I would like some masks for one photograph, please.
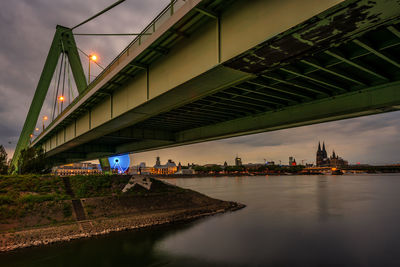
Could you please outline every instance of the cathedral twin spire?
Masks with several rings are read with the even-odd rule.
[[[321,155],[323,158],[327,158],[327,154],[324,142],[323,143],[322,149],[321,151],[321,146],[319,141],[318,148],[318,152],[322,154]]]

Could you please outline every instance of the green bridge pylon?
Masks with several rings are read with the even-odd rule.
[[[78,52],[74,37],[71,29],[58,25],[57,25],[55,34],[48,54],[29,110],[22,130],[11,162],[11,169],[15,174],[18,170],[18,162],[22,150],[28,147],[30,139],[30,136],[34,130],[51,82],[59,60],[61,53],[65,53],[67,56],[76,86],[79,94],[80,94],[87,88],[87,84],[81,61]]]

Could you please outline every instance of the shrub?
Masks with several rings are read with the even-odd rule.
[[[0,195],[0,205],[11,204],[14,202],[11,196],[7,195]]]
[[[36,195],[31,194],[27,194],[20,198],[20,201],[23,203],[38,203],[46,201],[56,200],[57,198],[58,197],[54,194]]]
[[[72,216],[72,209],[71,204],[67,203],[64,203],[63,206],[63,212],[64,218],[66,218]]]

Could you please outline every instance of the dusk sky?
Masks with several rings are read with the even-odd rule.
[[[144,161],[153,165],[158,154],[163,162],[170,158],[183,164],[195,162],[200,164],[211,163],[222,163],[226,160],[231,165],[237,153],[242,158],[244,163],[259,163],[273,160],[277,163],[287,164],[289,156],[294,156],[299,164],[303,160],[308,163],[315,163],[315,152],[319,141],[325,141],[329,155],[334,150],[340,156],[352,163],[386,164],[393,163],[400,163],[399,149],[400,145],[400,111],[384,114],[314,125],[228,139],[142,153],[134,154],[134,164]],[[11,156],[14,150],[44,64],[57,24],[68,27],[72,27],[111,4],[114,0],[81,1],[77,0],[17,0],[1,0],[0,5],[0,32],[2,40],[0,48],[0,142]],[[76,33],[129,33],[140,32],[170,0],[127,0],[127,1],[93,21],[75,30]],[[100,59],[99,64],[106,66],[131,41],[133,37],[98,37],[76,36],[77,46],[87,53],[96,52]],[[41,116],[50,112],[51,97],[47,97]],[[87,59],[81,55],[85,71],[87,70]],[[92,74],[97,75],[101,70],[95,67]]]

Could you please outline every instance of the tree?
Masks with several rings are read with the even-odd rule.
[[[22,174],[33,173],[46,173],[50,172],[51,169],[50,169],[46,167],[46,163],[44,159],[44,153],[43,148],[39,148],[29,147],[21,151],[21,154],[18,163],[19,168],[19,172]]]
[[[223,170],[221,166],[217,165],[214,165],[210,167],[210,171],[217,173],[221,172]]]
[[[8,156],[3,145],[0,145],[0,174],[7,174],[8,170],[7,157]]]

